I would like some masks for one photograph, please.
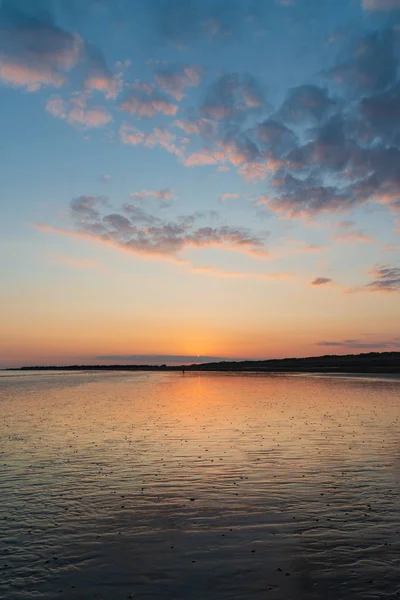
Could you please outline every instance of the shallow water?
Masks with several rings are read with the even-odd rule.
[[[274,599],[391,599],[400,597],[400,381],[384,379],[225,374],[135,373],[89,373],[0,374],[0,597],[12,599],[148,599],[167,600]]]

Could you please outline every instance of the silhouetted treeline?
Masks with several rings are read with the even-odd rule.
[[[234,361],[226,361],[210,363],[174,366],[160,365],[83,365],[61,366],[28,366],[10,370],[52,370],[75,371],[95,370],[106,371],[205,371],[250,372],[316,372],[339,373],[355,373],[400,374],[400,352],[389,352],[377,353],[373,352],[355,355],[327,355],[315,357],[260,360]]]

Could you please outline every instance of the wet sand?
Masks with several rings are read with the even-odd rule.
[[[342,599],[395,598],[400,596],[400,381],[393,378],[205,373],[47,373],[2,374],[0,381],[0,596],[9,599],[173,599]]]

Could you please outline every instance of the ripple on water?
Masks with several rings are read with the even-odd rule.
[[[400,382],[380,379],[209,374],[43,373],[39,375],[2,376],[0,383],[0,553],[0,595],[9,600],[31,598],[51,600],[55,598],[116,600],[129,598],[180,599],[251,599],[256,598],[345,600],[400,597],[400,440],[399,436]]]

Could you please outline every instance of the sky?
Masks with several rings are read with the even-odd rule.
[[[0,0],[0,182],[2,211],[0,225],[0,366],[148,362],[153,364],[228,358],[270,358],[399,350],[400,346],[400,0],[36,0]]]

